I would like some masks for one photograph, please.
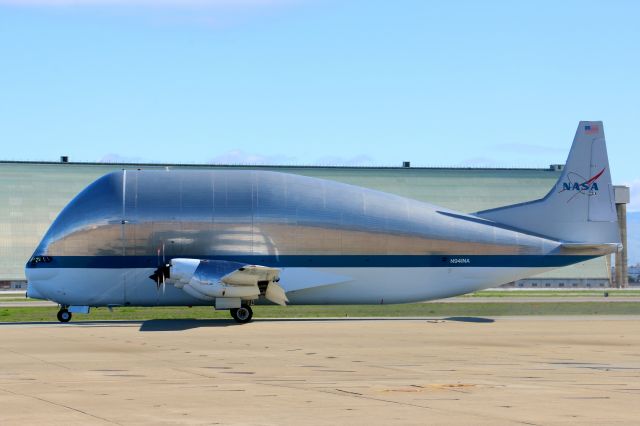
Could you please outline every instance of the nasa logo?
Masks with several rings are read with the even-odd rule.
[[[590,178],[586,179],[578,174],[570,171],[567,175],[567,181],[562,183],[562,187],[559,192],[559,193],[567,191],[575,192],[567,202],[573,200],[575,196],[579,194],[591,196],[596,195],[599,189],[597,181],[605,171],[605,168]]]
[[[589,184],[585,182],[580,184],[574,182],[573,184],[564,182],[566,183],[563,183],[563,190],[585,191],[596,191],[598,190],[598,186],[596,182],[593,182],[590,187]]]

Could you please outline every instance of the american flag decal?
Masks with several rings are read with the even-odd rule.
[[[599,126],[590,124],[586,125],[585,124],[584,129],[586,134],[593,134],[598,133],[599,129]]]

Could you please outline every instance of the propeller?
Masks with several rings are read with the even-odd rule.
[[[152,275],[149,276],[149,278],[156,282],[157,291],[162,287],[162,292],[164,295],[166,284],[166,279],[170,277],[170,270],[171,264],[166,262],[165,255],[165,247],[163,242],[162,247],[162,263],[160,260],[160,247],[157,251],[158,266]]]

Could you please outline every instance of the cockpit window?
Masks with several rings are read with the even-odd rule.
[[[53,259],[49,256],[34,256],[30,259],[29,263],[32,265],[34,265],[40,263],[50,263],[52,260]]]

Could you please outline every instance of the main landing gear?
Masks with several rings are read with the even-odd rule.
[[[72,317],[72,313],[68,311],[65,307],[63,307],[58,311],[57,315],[57,319],[61,322],[65,323],[70,321]]]
[[[250,305],[244,304],[239,308],[234,308],[230,309],[231,316],[233,317],[235,321],[241,324],[247,323],[251,321],[253,313]]]

